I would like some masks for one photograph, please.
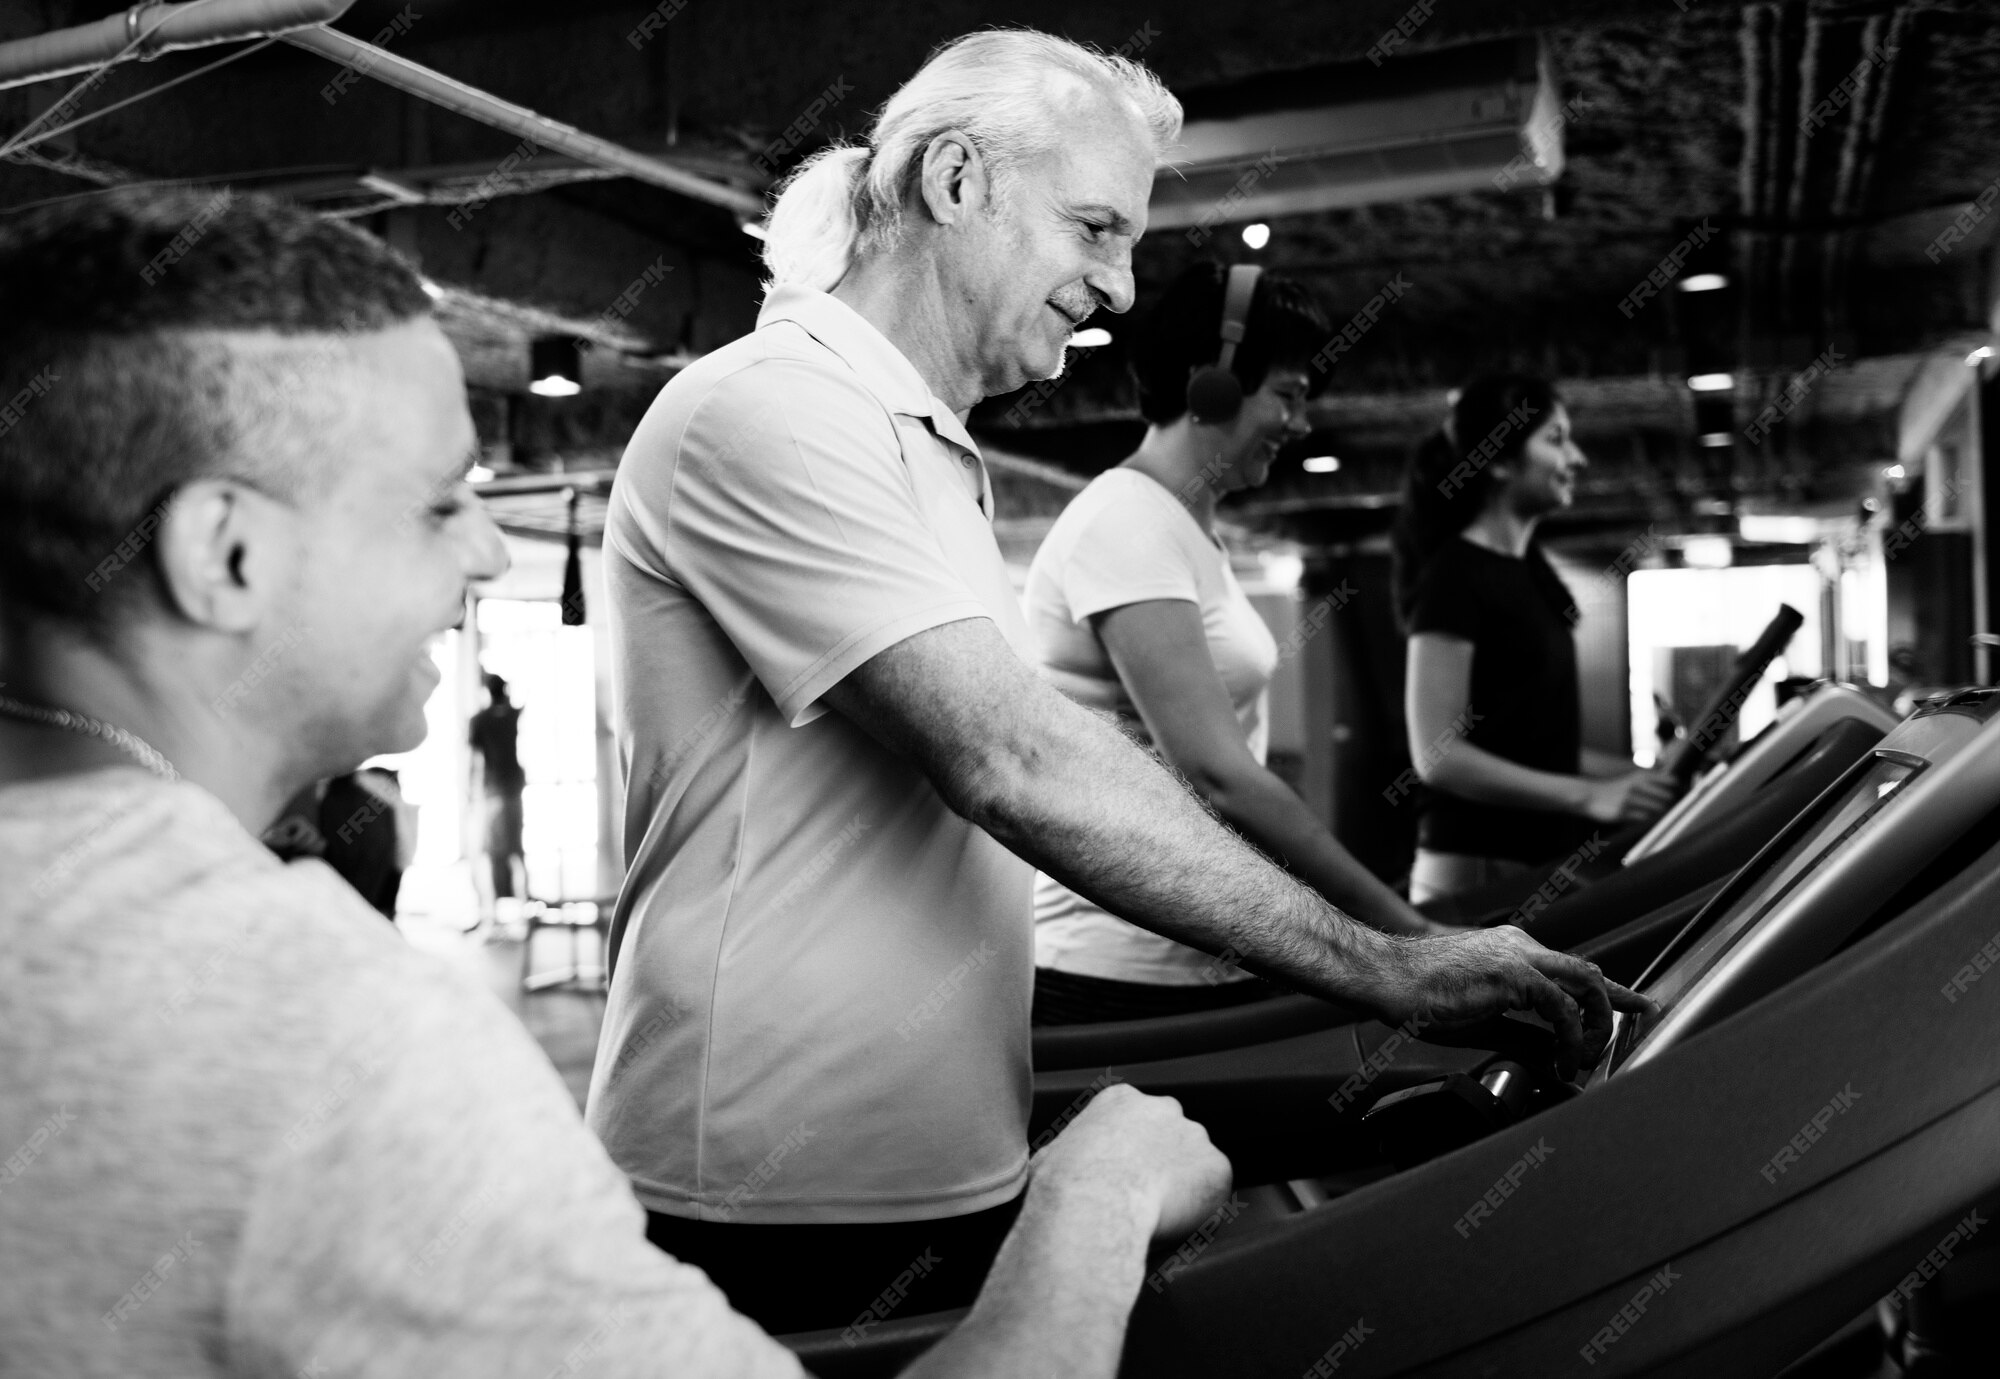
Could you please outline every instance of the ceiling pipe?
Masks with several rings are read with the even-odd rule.
[[[585,162],[688,197],[729,209],[741,217],[761,219],[767,208],[761,195],[681,169],[555,120],[444,75],[377,46],[321,26],[285,34],[285,41],[358,71],[378,81],[488,125],[522,136],[539,148],[568,154]]]
[[[140,38],[144,41],[129,56],[145,59],[166,52],[268,36],[337,20],[355,0],[192,0],[175,4],[140,4],[101,20],[0,44],[0,89],[78,73],[117,59]]]
[[[762,219],[767,207],[761,195],[678,168],[544,116],[324,25],[346,13],[355,0],[191,0],[178,4],[139,4],[103,20],[0,44],[0,89],[85,71],[125,57],[149,58],[163,52],[279,35],[291,43],[417,97],[532,141],[537,148],[560,151],[592,165],[701,201],[724,207],[741,218]]]

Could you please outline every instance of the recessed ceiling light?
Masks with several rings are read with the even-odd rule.
[[[1340,459],[1331,455],[1320,455],[1306,458],[1302,463],[1304,471],[1310,473],[1336,473],[1340,467]]]
[[[1735,385],[1733,375],[1728,373],[1707,373],[1694,375],[1688,378],[1688,386],[1694,391],[1719,391],[1732,389]]]
[[[1241,232],[1242,239],[1246,246],[1253,250],[1260,250],[1269,242],[1270,230],[1268,225],[1260,222],[1246,225]]]

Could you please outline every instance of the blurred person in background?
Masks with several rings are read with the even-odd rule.
[[[496,926],[499,897],[526,899],[526,870],[523,839],[525,774],[518,756],[518,732],[522,708],[511,701],[508,683],[498,674],[482,672],[482,680],[489,702],[471,718],[467,736],[471,749],[471,795],[483,823],[484,865],[474,862],[473,877],[479,905],[479,925]]]
[[[1588,462],[1573,438],[1567,409],[1550,383],[1530,375],[1496,374],[1474,379],[1457,394],[1445,423],[1413,453],[1392,535],[1396,612],[1407,635],[1406,714],[1409,750],[1418,779],[1418,844],[1409,887],[1414,903],[1460,892],[1564,858],[1603,827],[1647,822],[1665,811],[1679,790],[1669,775],[1582,747],[1574,601],[1535,537],[1543,518],[1574,503],[1576,475]]]
[[[1331,332],[1324,313],[1299,284],[1242,266],[1232,270],[1211,262],[1189,268],[1168,288],[1132,337],[1131,369],[1148,429],[1138,448],[1079,492],[1054,523],[1032,563],[1024,593],[1028,623],[1043,676],[1079,704],[1114,714],[1132,736],[1154,747],[1228,824],[1349,915],[1386,932],[1419,935],[1444,932],[1355,860],[1286,783],[1266,766],[1268,687],[1280,660],[1276,641],[1241,587],[1216,527],[1216,506],[1223,495],[1263,485],[1281,445],[1308,432],[1307,399],[1319,374],[1310,363]],[[1234,1005],[1276,994],[1280,990],[1229,963],[1118,918],[1046,874],[1036,875],[1034,1022],[1052,1024],[1149,1017]],[[1198,417],[1190,378],[1216,364],[1225,344],[1225,317],[1236,342],[1228,365],[1239,398]],[[1232,281],[1243,295],[1234,313],[1224,309]]]

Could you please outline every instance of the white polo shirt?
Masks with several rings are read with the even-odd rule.
[[[617,959],[586,1115],[648,1208],[682,1217],[755,1223],[895,1221],[960,1215],[1009,1201],[1024,1186],[1030,1086],[1031,868],[945,806],[924,775],[820,703],[822,694],[875,654],[931,626],[989,617],[1025,660],[1030,639],[991,529],[992,492],[977,447],[907,359],[859,314],[820,291],[775,288],[753,333],[703,358],[667,384],[632,437],[611,496],[605,539],[618,736],[626,775],[627,880],[616,909]]]

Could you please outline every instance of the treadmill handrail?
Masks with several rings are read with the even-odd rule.
[[[1259,1002],[1212,1011],[1135,1020],[1076,1025],[1039,1026],[1032,1031],[1033,1068],[1037,1073],[1108,1067],[1225,1050],[1292,1037],[1371,1018],[1366,1012],[1304,995],[1288,994]]]

